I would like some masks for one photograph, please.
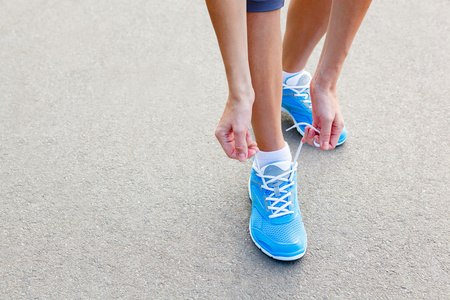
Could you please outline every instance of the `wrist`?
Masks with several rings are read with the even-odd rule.
[[[254,91],[251,83],[249,84],[242,84],[235,86],[230,86],[229,89],[229,96],[228,101],[235,103],[240,103],[253,104],[255,97]]]
[[[337,88],[336,81],[331,79],[325,78],[313,78],[313,79],[311,83],[311,92],[315,91],[319,91],[328,94],[336,94],[337,92]]]
[[[248,67],[246,68],[237,67],[227,70],[227,79],[229,91],[230,98],[235,99],[238,101],[248,101],[249,98],[254,98],[254,93],[252,84],[251,79],[250,71]]]
[[[332,68],[319,68],[316,72],[314,76],[313,82],[316,87],[319,87],[324,90],[336,90],[337,84],[340,72],[340,68],[336,67]]]

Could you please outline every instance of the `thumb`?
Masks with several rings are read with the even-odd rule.
[[[234,130],[235,142],[235,148],[237,153],[237,157],[240,162],[244,162],[247,158],[247,153],[248,149],[247,144],[247,130],[237,129],[238,130]]]
[[[332,121],[330,120],[326,120],[328,121],[322,122],[322,126],[321,128],[319,142],[320,140],[320,145],[322,150],[327,150],[329,149],[329,145],[331,133]]]

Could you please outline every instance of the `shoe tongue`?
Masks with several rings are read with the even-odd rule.
[[[266,175],[270,176],[274,176],[274,177],[286,172],[286,171],[290,170],[291,166],[291,162],[287,161],[283,161],[281,162],[274,163],[266,166],[262,169],[263,174]],[[284,181],[280,180],[276,180],[268,184],[269,187],[272,187],[281,185]],[[288,178],[290,174],[286,174],[283,178]]]
[[[298,74],[287,79],[286,82],[287,85],[296,86],[307,86],[311,80],[312,77],[311,76],[307,71],[303,71]]]

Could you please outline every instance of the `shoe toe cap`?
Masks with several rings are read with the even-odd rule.
[[[340,135],[337,145],[338,146],[342,144],[346,141],[347,137],[347,129],[345,125]]]
[[[302,257],[306,250],[307,242],[306,237],[306,233],[304,233],[298,238],[296,242],[290,243],[278,243],[272,240],[257,230],[253,230],[251,233],[253,239],[256,245],[264,252],[271,257],[275,259],[284,260],[293,260]]]
[[[296,259],[302,256],[306,249],[307,242],[305,229],[301,220],[301,218],[297,218],[286,224],[278,225],[271,224],[266,222],[262,222],[261,226],[250,226],[250,233],[253,240],[261,250],[270,256],[276,259],[287,260],[291,260],[290,258]]]

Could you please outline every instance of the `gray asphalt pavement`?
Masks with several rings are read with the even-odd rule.
[[[215,36],[203,1],[114,1],[0,0],[0,299],[110,299],[114,298],[289,299],[447,299],[450,294],[450,187],[450,84],[450,5],[449,1],[374,1],[353,45],[339,81],[339,99],[349,133],[348,142],[334,151],[322,152],[305,145],[299,159],[299,197],[309,242],[307,254],[299,262],[283,263],[270,259],[254,246],[247,231],[251,205],[246,191],[251,162],[242,164],[227,159],[213,134],[227,96],[226,80]],[[300,135],[292,130],[284,136],[295,152]],[[313,54],[307,69],[313,72],[320,53],[320,46]],[[293,125],[289,118],[283,116],[283,129]]]

